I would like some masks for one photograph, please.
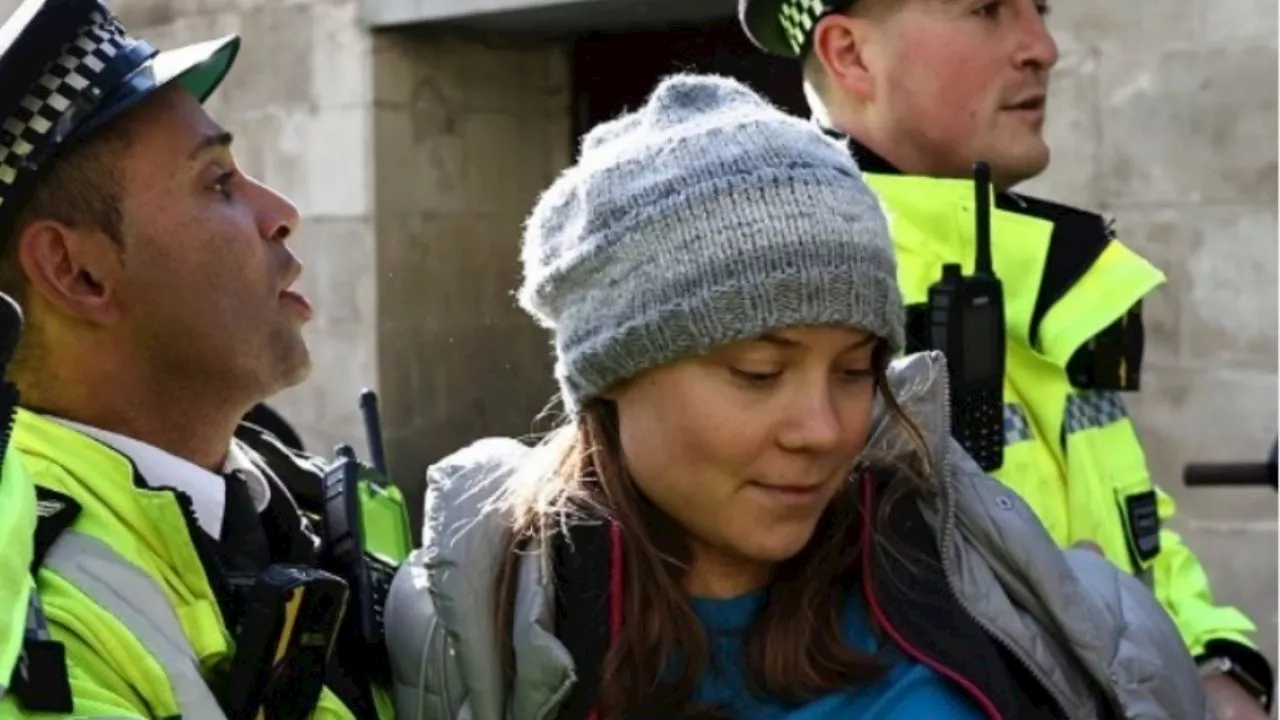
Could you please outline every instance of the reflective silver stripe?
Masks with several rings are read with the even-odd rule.
[[[38,640],[46,640],[50,639],[47,623],[39,595],[33,588],[29,596],[27,617],[25,627],[26,635]]]
[[[1005,403],[1003,407],[1003,421],[1004,441],[1006,446],[1033,439],[1030,423],[1021,406],[1016,403]]]
[[[1120,393],[1115,391],[1082,391],[1068,397],[1065,410],[1064,425],[1064,435],[1084,430],[1102,427],[1128,417]]]
[[[175,610],[160,587],[149,575],[126,560],[98,538],[68,529],[57,539],[42,565],[68,581],[118,619],[154,656],[165,671],[184,718],[226,718],[212,692],[202,678],[198,659],[186,638]]]
[[[40,599],[38,594],[33,587],[29,595],[28,606],[24,628],[24,637],[42,641],[50,639],[50,635]],[[27,656],[25,646],[20,651],[13,673],[26,675]],[[0,699],[4,698],[8,687],[4,682],[0,682]],[[9,678],[0,678],[4,680]]]

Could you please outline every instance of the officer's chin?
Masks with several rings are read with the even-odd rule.
[[[999,190],[1008,190],[1043,173],[1049,166],[1051,151],[1041,137],[1028,138],[1017,145],[1011,143],[1007,144],[997,158],[991,161],[992,181]]]
[[[282,348],[277,357],[274,387],[272,394],[295,387],[309,379],[313,371],[313,362],[310,350],[305,338],[300,333],[293,339],[288,348]]]

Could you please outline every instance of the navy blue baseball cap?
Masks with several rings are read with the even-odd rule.
[[[239,49],[239,38],[234,34],[161,53],[144,41],[131,36],[101,0],[25,0],[0,28],[0,230],[7,230],[52,158],[76,143],[94,135],[131,108],[171,84],[177,83],[202,102],[215,90],[229,70]]]
[[[768,53],[779,56],[798,59],[807,54],[814,27],[820,19],[833,12],[844,12],[853,5],[854,0],[739,0],[738,15],[742,28],[753,44]]]

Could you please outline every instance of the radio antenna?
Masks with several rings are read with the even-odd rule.
[[[975,275],[995,276],[992,263],[990,217],[991,189],[990,166],[984,161],[977,161],[974,166],[976,236]]]

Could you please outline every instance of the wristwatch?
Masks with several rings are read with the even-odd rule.
[[[1198,664],[1201,679],[1215,675],[1222,674],[1233,680],[1253,696],[1259,699],[1263,706],[1267,706],[1270,692],[1254,679],[1229,657],[1221,655],[1205,657]]]

